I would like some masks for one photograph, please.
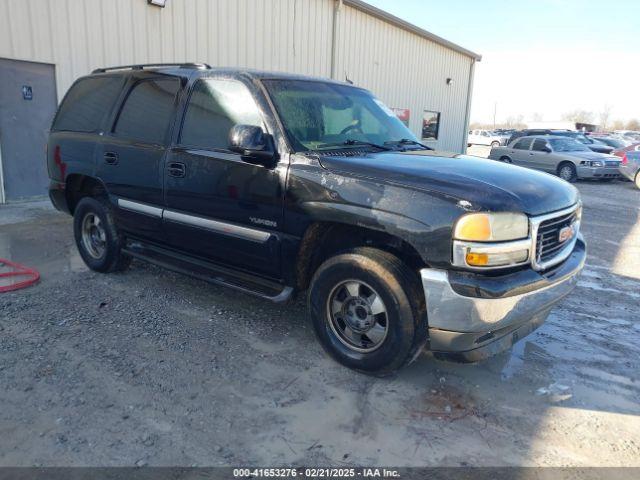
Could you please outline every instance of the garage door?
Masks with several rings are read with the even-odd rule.
[[[47,193],[48,178],[46,170],[45,149],[46,137],[57,103],[54,65],[4,59],[0,59],[0,135],[0,165],[2,169],[2,189],[0,189],[0,202],[4,191],[4,201],[14,201],[43,196]]]

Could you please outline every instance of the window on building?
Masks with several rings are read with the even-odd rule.
[[[52,129],[59,131],[94,132],[99,129],[105,116],[110,112],[123,86],[123,79],[118,77],[97,77],[84,79],[77,82],[70,89],[58,111]]]
[[[208,79],[197,82],[190,97],[181,134],[181,143],[209,149],[227,149],[229,145],[229,132],[233,126],[240,124],[247,125],[263,126],[259,109],[247,87],[240,82],[227,80]]]
[[[546,140],[542,139],[535,139],[533,143],[532,150],[537,151],[546,151],[546,150],[548,146]]]
[[[119,114],[114,131],[116,135],[149,143],[163,144],[168,127],[173,116],[176,95],[180,87],[180,81],[176,78],[161,78],[163,79],[144,80],[136,84],[128,96]]]
[[[423,114],[422,133],[422,140],[438,140],[440,118],[440,112],[437,112],[425,110]]]
[[[514,146],[513,147],[514,149],[525,150],[529,150],[530,147],[533,140],[532,138],[525,138],[516,142]]]

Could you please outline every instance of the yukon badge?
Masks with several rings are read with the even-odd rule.
[[[559,233],[559,237],[558,239],[560,243],[563,243],[569,240],[573,237],[574,233],[574,229],[573,225],[571,225],[561,229]]]
[[[277,226],[277,222],[271,220],[253,217],[250,217],[249,220],[254,224],[255,224],[276,228]]]

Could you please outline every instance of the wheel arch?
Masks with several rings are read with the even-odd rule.
[[[65,180],[65,195],[68,208],[70,213],[73,214],[78,203],[82,198],[87,196],[96,197],[106,197],[107,193],[106,187],[100,179],[88,175],[77,173],[68,174]]]
[[[396,235],[383,231],[362,226],[333,221],[318,221],[311,224],[306,230],[300,243],[295,263],[295,275],[296,289],[300,291],[306,290],[314,273],[325,260],[339,253],[359,247],[373,247],[391,253],[407,264],[412,271],[417,272],[426,265],[422,257],[413,245]]]

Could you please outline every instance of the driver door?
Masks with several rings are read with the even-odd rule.
[[[212,261],[277,279],[280,274],[280,236],[278,232],[282,225],[284,181],[287,167],[279,163],[270,168],[245,162],[240,155],[229,150],[229,131],[236,124],[255,125],[267,130],[261,113],[247,85],[239,81],[225,78],[201,78],[194,83],[185,110],[180,135],[167,156],[164,173],[166,209],[163,218],[164,227],[169,243],[176,248]]]

